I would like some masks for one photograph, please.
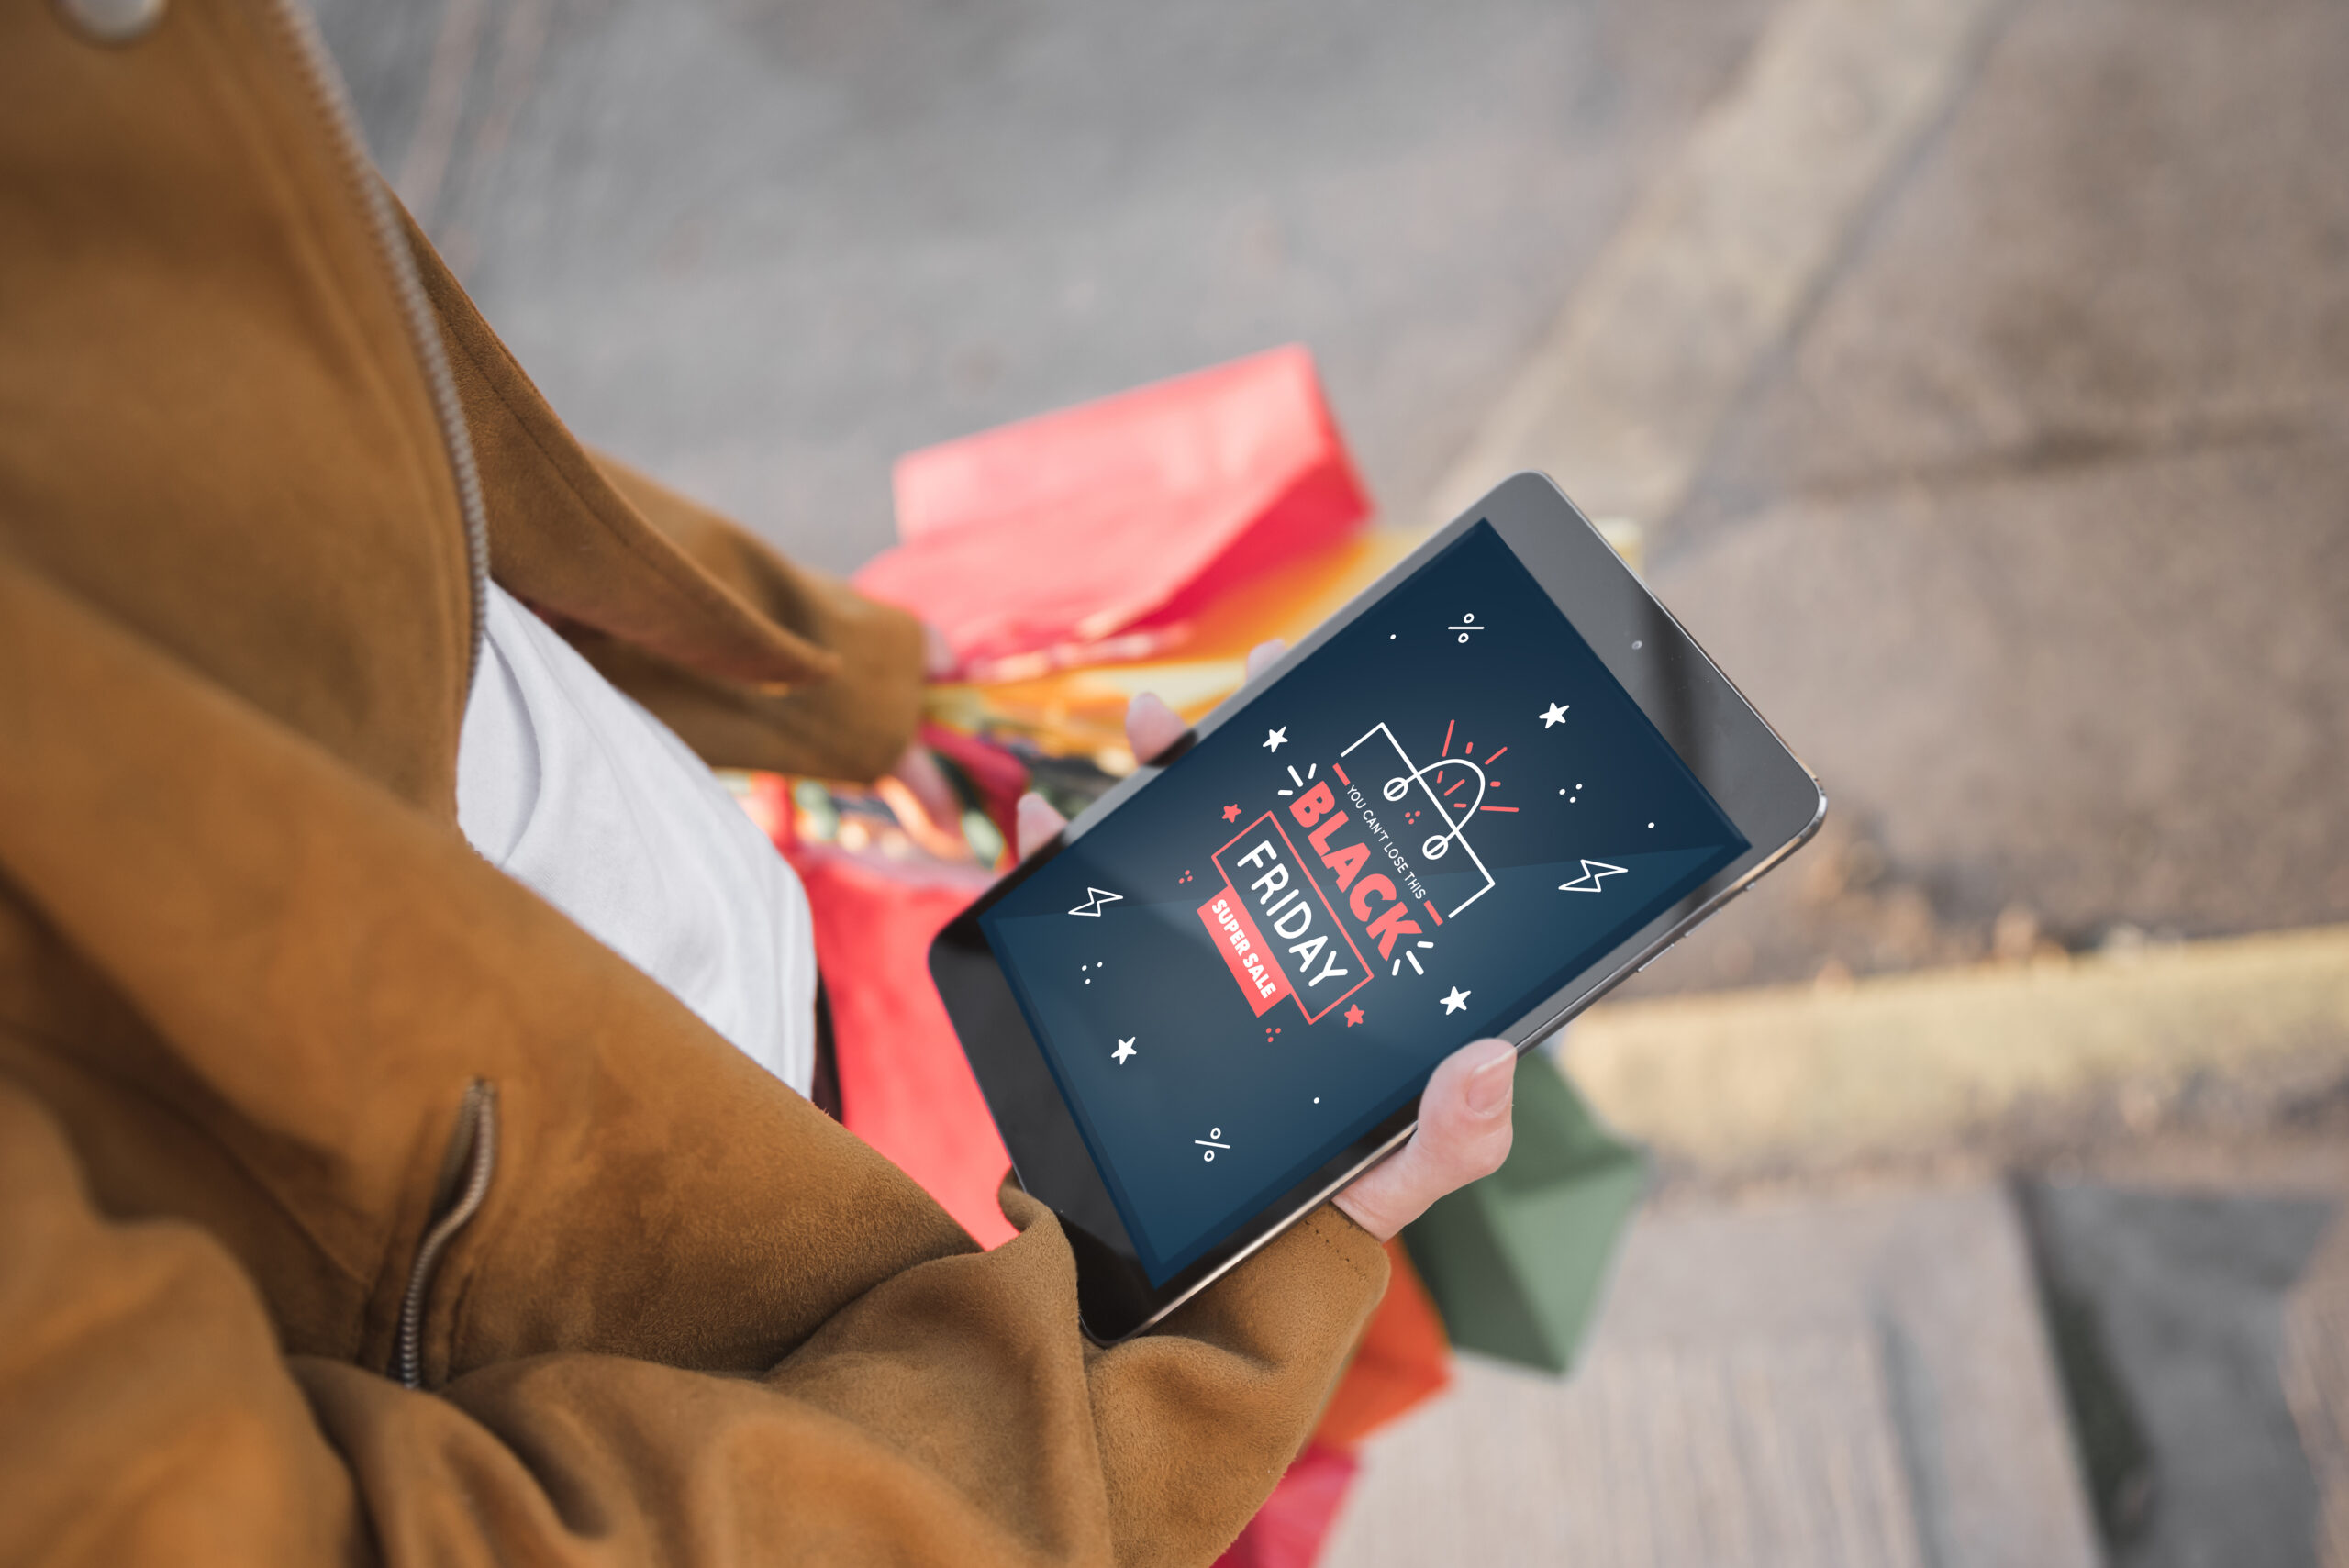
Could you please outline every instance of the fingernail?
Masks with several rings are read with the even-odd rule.
[[[1505,1048],[1501,1054],[1477,1067],[1472,1073],[1465,1089],[1465,1103],[1472,1113],[1483,1117],[1495,1116],[1510,1104],[1513,1088],[1513,1073],[1516,1057],[1514,1050]]]

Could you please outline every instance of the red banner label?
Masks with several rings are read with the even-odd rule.
[[[1256,1016],[1260,1017],[1293,992],[1279,964],[1273,958],[1251,916],[1236,895],[1228,889],[1210,897],[1197,911]]]

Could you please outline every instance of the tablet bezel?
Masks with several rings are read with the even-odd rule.
[[[1558,487],[1542,473],[1515,474],[1422,544],[1198,722],[1186,742],[1120,782],[951,923],[931,946],[930,971],[1014,1163],[1015,1179],[1058,1214],[1077,1258],[1082,1327],[1096,1342],[1109,1344],[1148,1329],[1403,1143],[1417,1123],[1416,1097],[1160,1285],[1151,1284],[1051,1070],[978,924],[982,914],[1141,789],[1180,755],[1372,607],[1479,521],[1488,521],[1751,844],[1749,850],[1497,1033],[1524,1051],[1617,985],[1816,834],[1827,800],[1815,777]]]

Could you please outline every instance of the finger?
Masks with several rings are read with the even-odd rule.
[[[959,826],[960,810],[952,787],[929,749],[917,740],[909,746],[892,769],[890,773],[905,784],[931,824],[945,831],[955,831]]]
[[[1189,732],[1189,727],[1155,693],[1144,692],[1130,702],[1125,720],[1130,749],[1137,759],[1146,762],[1163,755]],[[1286,641],[1276,639],[1257,645],[1246,657],[1247,676],[1252,679],[1278,660],[1286,650]]]
[[[1019,858],[1025,860],[1046,843],[1066,825],[1066,819],[1040,795],[1030,792],[1022,795],[1017,803],[1015,826]]]
[[[1464,1046],[1438,1066],[1422,1095],[1418,1128],[1402,1151],[1364,1174],[1337,1196],[1336,1204],[1379,1240],[1387,1240],[1441,1197],[1497,1170],[1507,1157],[1512,1140],[1511,1110],[1516,1050],[1505,1040],[1485,1040]]]
[[[1142,692],[1130,702],[1126,716],[1126,729],[1130,749],[1137,759],[1145,762],[1154,760],[1182,740],[1189,726],[1153,692]]]
[[[957,672],[960,661],[945,637],[935,625],[924,621],[922,627],[924,648],[924,671],[926,679],[934,683],[944,681]]]

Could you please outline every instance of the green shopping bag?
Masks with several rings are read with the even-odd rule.
[[[1598,1305],[1616,1246],[1648,1184],[1644,1152],[1613,1136],[1598,1122],[1545,1054],[1534,1051],[1520,1060],[1514,1095],[1514,1141],[1509,1158],[1496,1173],[1442,1199],[1403,1232],[1403,1241],[1434,1300],[1454,1346],[1560,1374],[1571,1368]]]

